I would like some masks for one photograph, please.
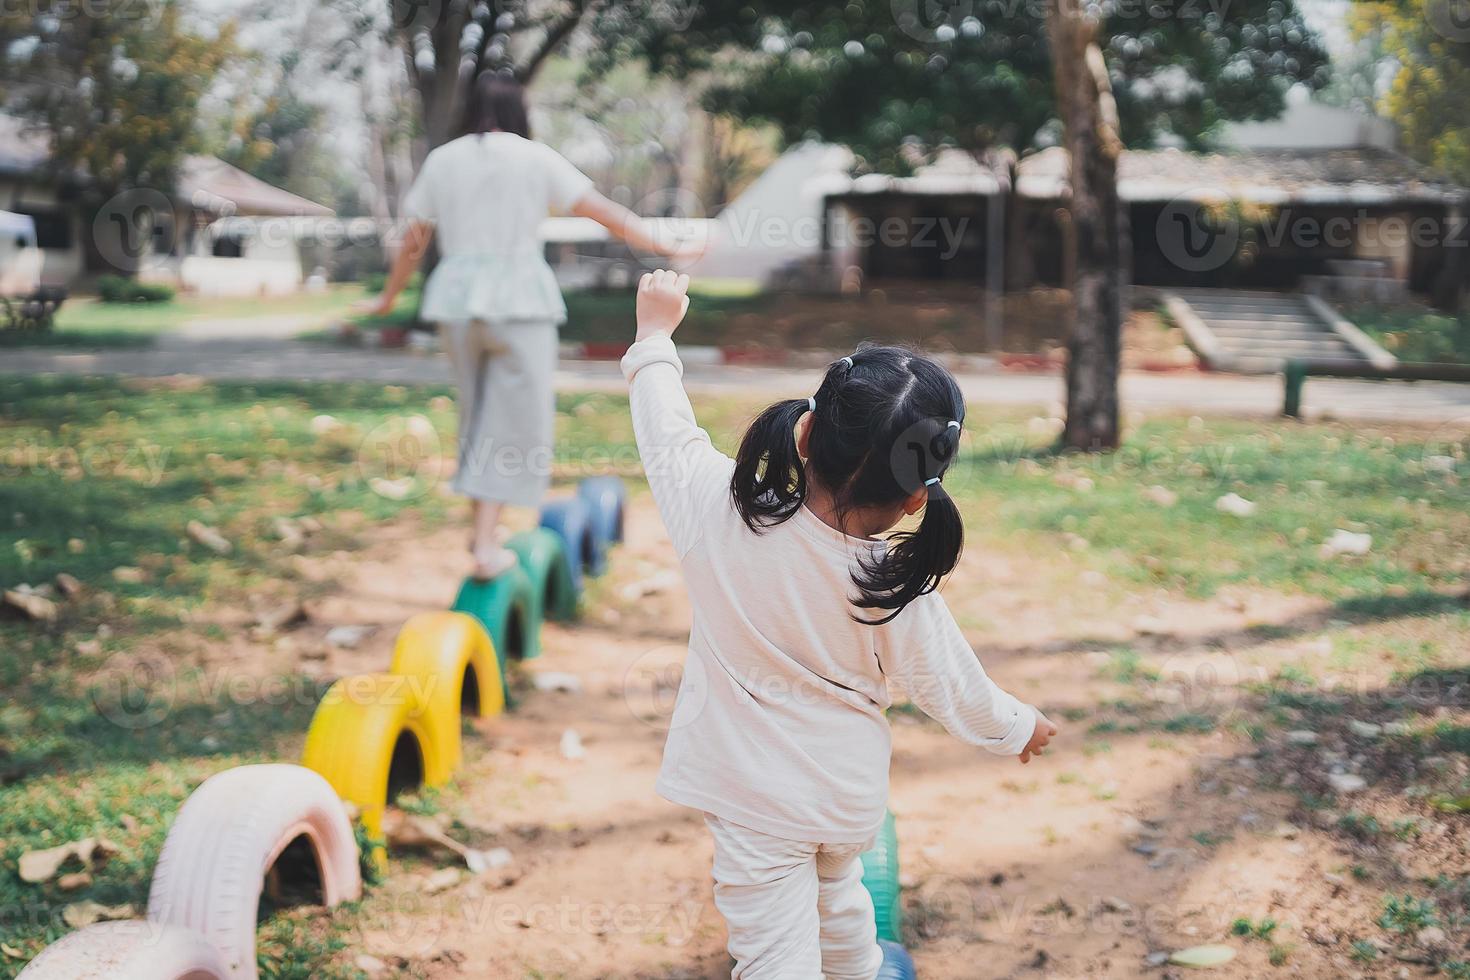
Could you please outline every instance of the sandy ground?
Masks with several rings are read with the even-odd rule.
[[[1007,977],[1101,978],[1169,975],[1145,962],[1149,954],[1207,942],[1230,941],[1240,956],[1214,976],[1241,978],[1271,974],[1315,977],[1428,975],[1424,965],[1360,965],[1346,957],[1354,924],[1372,922],[1385,887],[1339,876],[1353,862],[1379,860],[1347,852],[1338,837],[1314,831],[1286,792],[1261,787],[1267,769],[1251,741],[1229,731],[1085,735],[1102,710],[1151,716],[1158,704],[1135,706],[1138,692],[1100,670],[1109,644],[1129,641],[1160,671],[1239,680],[1259,657],[1289,660],[1328,614],[1311,600],[1239,593],[1202,603],[1107,586],[1058,555],[996,554],[972,547],[946,592],[992,676],[1023,698],[1037,702],[1064,726],[1055,750],[1026,768],[964,746],[925,719],[896,713],[891,807],[898,816],[907,936],[922,978],[941,980]],[[728,976],[723,927],[711,901],[709,843],[698,815],[662,801],[652,791],[690,617],[671,551],[646,493],[632,502],[627,543],[615,553],[611,574],[593,585],[581,623],[546,628],[543,655],[525,670],[573,673],[582,687],[575,694],[525,689],[519,711],[477,723],[466,747],[466,766],[446,806],[474,847],[508,847],[515,864],[429,894],[426,880],[440,863],[396,856],[391,876],[366,900],[352,948],[385,961],[390,970],[434,977],[709,978]],[[372,623],[381,627],[355,651],[332,650],[307,668],[328,676],[384,669],[398,624],[415,612],[445,608],[465,568],[460,529],[423,532],[407,523],[363,530],[363,549],[299,558],[302,573],[330,589],[279,656],[293,660],[333,623]],[[1267,965],[1268,943],[1228,937],[1232,919],[1270,915],[1283,923],[1278,938],[1292,950],[1284,967]],[[558,749],[568,728],[580,733],[587,757],[571,762]],[[1232,698],[1235,687],[1186,690],[1184,697]],[[1268,640],[1248,627],[1281,624]]]

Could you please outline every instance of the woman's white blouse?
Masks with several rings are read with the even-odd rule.
[[[431,151],[403,202],[404,218],[434,223],[441,259],[425,285],[421,316],[430,321],[487,320],[566,320],[566,308],[553,272],[546,261],[538,227],[550,213],[569,211],[592,186],[592,181],[552,148],[507,132],[465,135]]]

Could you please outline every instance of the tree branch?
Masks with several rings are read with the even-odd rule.
[[[545,62],[568,38],[594,6],[595,0],[576,0],[572,11],[550,27],[538,46],[527,60],[515,70],[516,77],[523,83],[529,83]]]

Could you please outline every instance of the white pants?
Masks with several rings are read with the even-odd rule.
[[[713,876],[715,904],[728,925],[728,951],[735,960],[734,980],[874,980],[884,957],[877,942],[873,903],[862,881],[860,855],[871,843],[832,845],[784,840],[738,826],[706,812],[705,819],[714,840]]]
[[[452,322],[441,324],[442,345],[449,357],[459,394],[459,464],[451,487],[459,493],[481,500],[531,508],[539,505],[548,486],[552,467],[555,412],[554,374],[558,352],[558,329],[553,320],[502,323]]]

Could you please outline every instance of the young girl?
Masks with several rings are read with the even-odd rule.
[[[714,841],[714,901],[727,923],[736,979],[873,980],[890,951],[877,942],[872,901],[862,885],[859,854],[872,845],[888,798],[890,679],[957,737],[1000,755],[1038,756],[1057,730],[1041,712],[1001,690],[987,676],[935,588],[957,563],[962,543],[961,516],[940,482],[958,447],[965,405],[954,379],[933,361],[897,347],[863,347],[830,366],[816,394],[779,402],[764,411],[747,430],[735,461],[716,450],[694,420],[671,335],[688,309],[688,276],[660,270],[642,277],[637,300],[637,339],[623,359],[635,434],[653,495],[682,565],[694,612],[689,649],[657,788],[670,801],[702,810]],[[922,510],[918,529],[877,537]]]

